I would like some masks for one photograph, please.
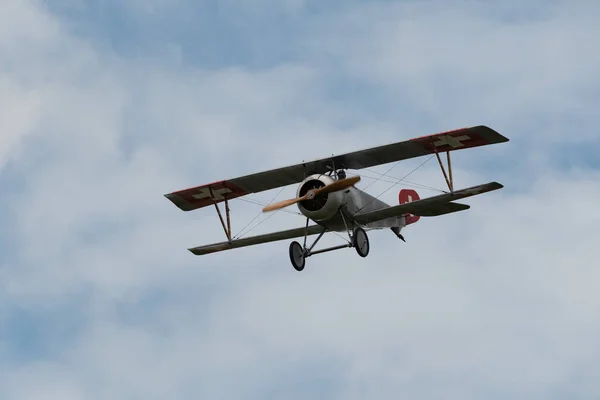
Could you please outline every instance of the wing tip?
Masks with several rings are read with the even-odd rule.
[[[235,248],[228,242],[221,242],[223,243],[212,244],[214,245],[199,246],[191,248],[188,248],[188,251],[197,256],[205,255],[230,249]]]
[[[477,129],[481,129],[486,130],[493,134],[495,136],[496,136],[495,140],[495,144],[503,143],[508,142],[511,140],[500,133],[496,130],[486,125],[479,125],[472,128]]]
[[[209,206],[228,200],[230,200],[250,194],[250,192],[244,190],[230,181],[219,181],[211,183],[165,194],[163,195],[179,208],[184,211],[190,211]]]
[[[211,253],[213,251],[207,251],[200,246],[198,247],[188,248],[188,251],[191,253],[196,256],[199,256]]]
[[[409,142],[420,144],[429,154],[433,152],[440,152],[453,151],[465,149],[476,148],[482,146],[504,143],[509,141],[509,139],[490,127],[485,125],[472,125],[474,126],[465,127],[427,135],[410,139]]]
[[[162,195],[166,198],[173,204],[181,210],[184,211],[190,211],[194,209],[194,207],[191,207],[189,203],[184,201],[178,196],[176,192],[172,193],[170,193]]]

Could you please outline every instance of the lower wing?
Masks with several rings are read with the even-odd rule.
[[[322,232],[324,228],[318,225],[312,225],[307,228],[297,228],[265,234],[223,242],[200,246],[188,249],[191,252],[196,255],[201,255],[248,246],[299,237],[306,235],[304,234],[311,235],[318,234]]]
[[[469,209],[468,205],[453,203],[452,201],[503,188],[501,184],[494,182],[489,183],[408,203],[386,208],[355,216],[354,220],[360,224],[364,224],[381,220],[388,218],[401,216],[407,213],[422,216],[437,216]],[[303,227],[259,235],[196,247],[187,249],[196,255],[203,255],[243,247],[276,241],[317,234],[323,232],[324,228],[318,225],[312,225],[307,228]]]

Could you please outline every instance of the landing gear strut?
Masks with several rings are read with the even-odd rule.
[[[310,247],[306,248],[306,236],[304,242],[304,247],[296,241],[290,242],[289,251],[290,260],[294,269],[300,272],[304,269],[306,260],[306,258],[316,254],[327,252],[344,248],[354,247],[359,255],[364,258],[369,254],[370,246],[367,234],[363,228],[357,226],[354,230],[349,242],[346,244],[327,248],[318,250],[312,250],[327,230],[325,227]]]

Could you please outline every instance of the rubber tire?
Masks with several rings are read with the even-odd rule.
[[[352,243],[358,254],[363,258],[368,256],[370,249],[370,245],[369,241],[368,236],[362,227],[358,227],[353,231]],[[359,236],[363,237],[366,244],[366,251],[361,250],[359,246],[358,245]]]
[[[303,253],[303,247],[296,241],[294,241],[290,243],[289,250],[289,255],[291,263],[295,270],[300,272],[304,269],[306,260]],[[301,260],[301,264],[297,264],[296,262],[296,258],[294,256],[294,250],[298,250],[302,255]]]

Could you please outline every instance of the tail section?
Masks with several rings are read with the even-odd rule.
[[[418,194],[415,190],[411,189],[402,189],[399,193],[399,204],[402,204],[420,200],[420,198]],[[412,214],[407,213],[405,216],[406,226],[417,222],[420,218],[420,216],[416,216]]]

